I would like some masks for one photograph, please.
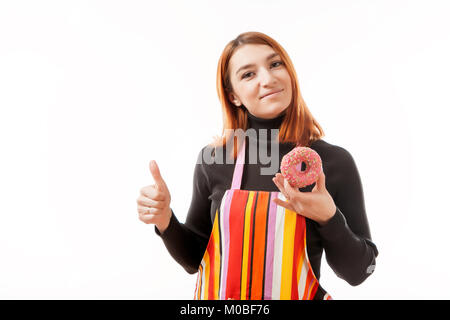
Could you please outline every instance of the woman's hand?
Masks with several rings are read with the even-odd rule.
[[[333,199],[325,187],[325,176],[322,171],[312,191],[313,192],[302,192],[297,189],[292,187],[284,177],[278,172],[273,179],[273,181],[285,197],[287,202],[277,198],[273,200],[276,204],[293,211],[315,221],[321,225],[323,225],[335,215],[336,207]]]
[[[170,206],[171,196],[166,184],[162,178],[158,167],[155,161],[151,161],[149,165],[151,173],[155,182],[155,184],[143,187],[140,191],[140,195],[137,199],[137,208],[140,220],[147,224],[155,224],[158,229],[161,233],[165,231],[169,224],[172,212]]]

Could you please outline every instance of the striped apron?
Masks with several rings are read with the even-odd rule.
[[[328,300],[332,297],[320,287],[309,262],[306,245],[306,222],[303,216],[276,204],[271,200],[277,197],[286,200],[281,192],[240,190],[245,158],[245,139],[240,149],[234,171],[231,189],[226,190],[221,201],[220,209],[217,210],[209,240],[201,262],[199,266],[194,299],[249,300],[300,300],[323,299]]]

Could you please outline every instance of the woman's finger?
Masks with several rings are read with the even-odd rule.
[[[289,200],[289,197],[283,185],[279,180],[277,176],[277,175],[272,179],[273,181],[280,191],[284,196],[285,198]]]
[[[281,174],[276,174],[280,176],[277,177],[282,181],[280,182],[283,186],[284,194],[289,196],[288,200],[298,199],[302,201],[304,201],[305,197],[305,193],[301,192],[298,187],[292,187],[288,181],[288,180],[284,178]]]
[[[144,206],[140,206],[139,204],[138,208],[138,212],[140,216],[145,215],[157,215],[162,212],[161,211],[161,210],[157,208],[151,208]]]
[[[149,215],[140,215],[139,218],[141,221],[147,224],[154,224],[157,220],[157,216],[152,214],[147,214]]]
[[[165,193],[160,190],[156,187],[156,184],[152,184],[154,185],[151,185],[141,188],[140,192],[141,196],[142,196],[158,201],[165,201],[166,199]]]
[[[298,190],[293,188],[290,184],[287,179],[283,179],[283,183],[284,189],[286,193],[287,194],[288,194],[290,198],[294,198],[299,192]]]
[[[137,200],[138,205],[150,207],[159,208],[161,209],[164,208],[164,203],[161,201],[157,201],[141,195]]]
[[[290,205],[289,203],[278,198],[274,198],[273,201],[275,203],[278,205],[279,205],[287,209],[290,209],[291,211]]]

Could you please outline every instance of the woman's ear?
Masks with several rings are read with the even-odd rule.
[[[229,99],[234,105],[238,107],[242,106],[242,104],[240,100],[231,92],[229,94]]]

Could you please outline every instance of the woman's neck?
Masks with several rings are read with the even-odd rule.
[[[248,118],[248,128],[252,128],[258,131],[260,129],[279,129],[283,120],[285,116],[285,111],[280,115],[274,118],[270,119],[268,119],[257,117],[253,115],[249,112],[247,110]]]

